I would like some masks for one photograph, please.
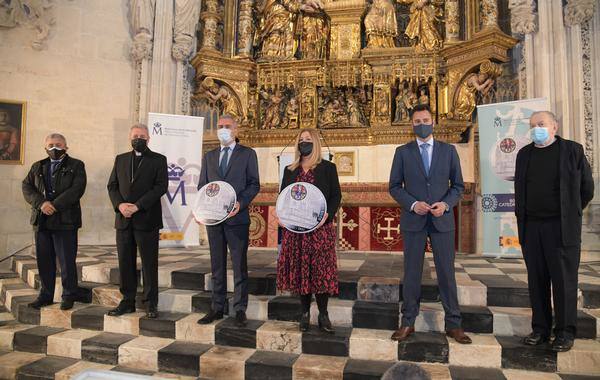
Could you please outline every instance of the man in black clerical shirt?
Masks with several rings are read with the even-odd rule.
[[[522,148],[517,154],[515,178],[515,213],[517,218],[519,237],[528,273],[529,292],[532,309],[532,333],[523,340],[526,345],[538,345],[549,341],[553,324],[551,294],[551,285],[554,300],[555,328],[552,349],[558,352],[567,351],[572,347],[576,332],[577,310],[578,270],[580,258],[582,211],[593,198],[594,188],[591,169],[580,144],[556,136],[558,125],[555,115],[548,110],[532,113],[530,120],[532,143]]]
[[[120,278],[120,291],[124,298],[117,307],[109,311],[108,315],[115,316],[135,312],[137,284],[136,255],[139,250],[142,263],[143,297],[148,318],[157,318],[158,288],[158,267],[159,229],[163,227],[162,218],[161,197],[166,193],[168,185],[167,160],[165,156],[152,151],[148,148],[149,135],[147,125],[137,124],[131,127],[129,137],[133,150],[117,156],[107,187],[115,213],[116,238]]]

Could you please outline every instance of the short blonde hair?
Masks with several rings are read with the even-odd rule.
[[[287,168],[292,171],[298,168],[301,164],[301,156],[298,147],[301,135],[306,132],[310,134],[313,144],[313,148],[311,153],[308,157],[308,161],[310,169],[314,169],[322,160],[321,152],[322,146],[320,139],[320,135],[319,131],[313,128],[302,128],[296,137],[295,142],[295,158],[293,162]]]

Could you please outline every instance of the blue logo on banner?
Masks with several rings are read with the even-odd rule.
[[[515,207],[515,201],[514,194],[484,194],[482,197],[482,210],[485,212],[513,212]]]
[[[152,134],[155,135],[162,135],[162,124],[159,122],[155,122],[153,126]]]

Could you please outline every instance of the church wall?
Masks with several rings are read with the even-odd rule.
[[[25,139],[25,157],[23,165],[0,165],[0,193],[4,199],[0,209],[0,257],[33,241],[29,221],[29,208],[22,196],[21,183],[32,163],[46,156],[43,147],[43,139],[49,132],[61,132],[67,137],[70,155],[85,161],[88,179],[86,192],[82,200],[83,226],[79,236],[81,244],[114,244],[113,216],[105,186],[116,154],[128,148],[127,135],[131,117],[133,69],[129,57],[130,39],[126,0],[111,0],[93,1],[54,1],[55,24],[51,27],[45,48],[33,50],[30,43],[36,32],[24,26],[0,29],[0,99],[27,101],[27,115]]]

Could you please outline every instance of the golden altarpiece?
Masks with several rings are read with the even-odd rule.
[[[436,117],[436,137],[451,143],[468,142],[475,107],[494,87],[498,77],[502,75],[502,64],[510,60],[509,52],[517,42],[498,27],[498,2],[493,0],[203,0],[198,35],[198,51],[191,63],[195,70],[195,87],[191,104],[192,114],[205,117],[205,143],[208,147],[217,145],[215,130],[218,115],[225,113],[235,116],[241,125],[240,141],[254,147],[283,147],[291,141],[301,127],[319,128],[330,146],[366,146],[405,143],[413,138],[409,115],[415,104],[429,104]],[[344,205],[352,205],[354,193],[385,191],[383,182],[345,192]],[[379,224],[371,223],[371,229],[382,231],[383,247],[391,247],[385,239],[393,228],[385,214]],[[268,203],[264,193],[269,191],[268,185],[259,198]],[[342,211],[339,224],[345,224]]]

